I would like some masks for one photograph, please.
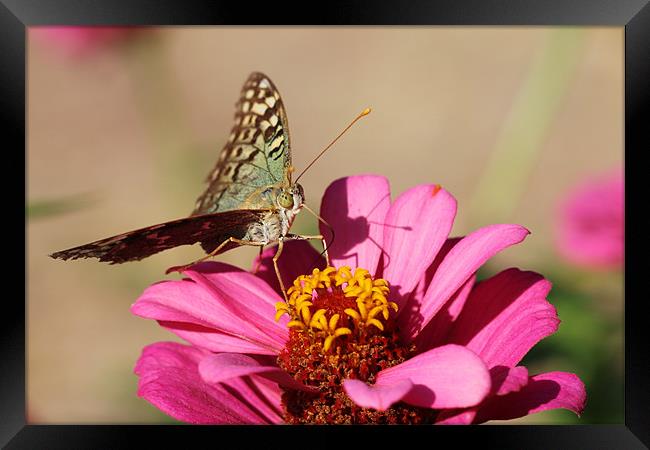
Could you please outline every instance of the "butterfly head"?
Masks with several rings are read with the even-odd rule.
[[[292,211],[295,214],[302,208],[304,200],[304,190],[300,184],[295,183],[295,184],[282,188],[279,192],[276,198],[277,204],[281,209]]]

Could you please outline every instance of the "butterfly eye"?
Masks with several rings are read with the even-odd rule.
[[[278,202],[281,207],[288,209],[292,208],[294,205],[293,196],[285,192],[282,192],[278,197]]]

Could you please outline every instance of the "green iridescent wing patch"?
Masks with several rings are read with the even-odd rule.
[[[221,152],[215,167],[206,180],[209,184],[206,190],[197,200],[193,215],[205,214],[242,208],[248,197],[261,188],[283,182],[291,163],[290,141],[286,113],[278,90],[266,75],[257,72],[251,74],[242,89],[240,97],[236,105],[235,122],[228,141]],[[267,205],[250,205],[246,208],[263,208]]]

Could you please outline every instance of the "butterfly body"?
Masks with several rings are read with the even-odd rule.
[[[252,73],[244,85],[236,105],[235,122],[228,141],[221,152],[215,167],[207,177],[208,186],[198,199],[192,214],[188,217],[139,229],[52,254],[53,258],[65,259],[94,258],[113,264],[139,260],[164,250],[183,245],[199,244],[210,255],[218,254],[240,245],[262,246],[280,242],[286,238],[302,238],[289,233],[293,220],[303,206],[304,192],[300,185],[291,181],[291,152],[286,113],[279,93],[268,77],[260,73]]]
[[[245,224],[245,233],[241,236],[233,234],[232,237],[248,242],[252,245],[269,245],[277,242],[282,238],[286,238],[296,216],[302,208],[304,196],[302,187],[297,184],[293,186],[283,187],[271,186],[257,192],[243,206],[242,210],[260,211],[259,219]],[[227,238],[219,236],[215,239],[201,242],[202,248],[208,253],[212,252]],[[291,199],[291,206],[287,207],[288,202],[283,206],[280,202],[280,198]],[[265,209],[253,209],[253,206],[265,205]],[[232,227],[234,231],[238,227]]]

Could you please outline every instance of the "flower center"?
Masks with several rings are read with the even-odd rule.
[[[431,423],[435,417],[435,412],[399,403],[383,412],[357,406],[346,394],[341,384],[344,379],[357,379],[373,385],[379,371],[401,363],[414,353],[414,347],[401,345],[395,323],[396,303],[388,301],[389,285],[383,278],[373,279],[367,270],[358,268],[353,273],[348,266],[337,269],[328,266],[325,270],[314,269],[311,275],[300,275],[287,291],[288,303],[280,302],[276,304],[276,321],[286,313],[289,317],[289,340],[278,356],[278,365],[302,383],[319,390],[315,393],[286,389],[282,397],[286,422],[326,424],[339,423]]]

